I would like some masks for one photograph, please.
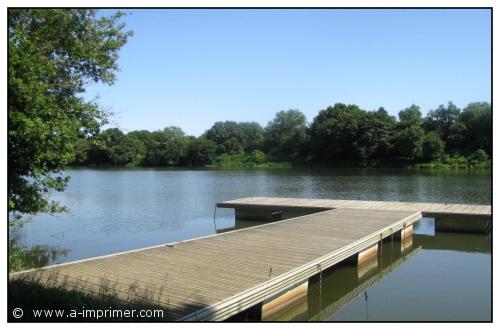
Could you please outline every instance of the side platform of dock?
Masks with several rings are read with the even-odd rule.
[[[242,220],[251,220],[272,221],[292,218],[297,216],[330,210],[343,208],[373,210],[400,211],[407,211],[422,212],[422,217],[436,218],[436,229],[440,231],[450,231],[483,233],[491,231],[492,210],[491,205],[456,204],[442,203],[433,203],[386,201],[350,200],[318,199],[285,198],[271,197],[247,197],[239,199],[217,203],[217,207],[235,209],[235,218]]]

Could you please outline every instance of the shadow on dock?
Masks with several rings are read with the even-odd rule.
[[[100,284],[90,283],[83,277],[79,279],[73,278],[53,272],[48,273],[43,270],[36,270],[9,280],[8,287],[8,299],[9,305],[8,322],[15,322],[90,322],[97,321],[104,322],[108,321],[119,322],[136,322],[140,321],[157,322],[174,321],[187,310],[195,311],[201,308],[197,303],[192,305],[186,304],[177,307],[165,304],[165,299],[168,289],[163,287],[157,288],[139,288],[132,283],[125,292],[122,284],[101,276]],[[33,312],[35,310],[64,310],[64,315],[46,314],[36,317]],[[13,310],[20,307],[24,310],[23,316],[19,318],[13,318]],[[142,309],[146,313],[140,315]]]

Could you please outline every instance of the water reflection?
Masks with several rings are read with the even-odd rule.
[[[462,234],[443,232],[439,232],[434,236],[414,234],[414,242],[422,246],[423,249],[428,250],[443,250],[473,253],[491,253],[491,236],[487,235],[473,234]]]
[[[385,242],[382,247],[382,253],[373,261],[359,267],[345,264],[340,264],[335,266],[322,274],[322,282],[317,275],[311,283],[308,304],[309,308],[308,313],[294,318],[296,320],[314,320],[318,321],[326,319],[333,315],[346,304],[355,298],[365,293],[367,289],[377,282],[382,280],[408,260],[421,251],[421,247],[415,244],[409,244],[407,239],[405,242]],[[401,246],[407,247],[401,250]],[[370,316],[367,314],[367,321]]]
[[[490,275],[491,249],[491,236],[469,233],[443,232],[435,231],[434,219],[424,218],[415,224],[414,235],[403,241],[388,238],[383,242],[376,257],[357,266],[344,262],[333,267],[310,279],[307,296],[282,311],[268,317],[265,321],[319,321],[323,320],[338,321],[431,320],[440,321],[461,320],[482,321],[491,319],[491,279]],[[256,221],[235,220],[234,226],[217,230],[223,232],[245,228],[263,223]]]
[[[70,250],[68,249],[55,246],[41,245],[36,245],[28,248],[15,239],[9,240],[9,271],[18,271],[26,269],[37,268],[46,266],[64,258],[69,254]]]
[[[319,296],[318,282],[313,284],[308,304],[309,312],[293,319],[300,320],[361,321],[415,321],[419,320],[436,321],[491,321],[491,236],[462,233],[434,232],[429,235],[428,226],[434,220],[424,219],[417,227],[411,241],[384,243],[378,258],[378,267],[368,276],[360,277],[353,266],[339,265],[326,276]]]

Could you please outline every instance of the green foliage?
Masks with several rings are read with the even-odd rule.
[[[414,104],[409,107],[402,110],[398,113],[400,127],[406,128],[412,126],[419,126],[421,125],[423,120],[422,120],[420,108]]]
[[[261,125],[256,122],[239,122],[238,126],[244,139],[243,140],[243,148],[245,152],[250,152],[254,150],[262,148],[264,141],[264,130]]]
[[[393,145],[393,137],[396,130],[396,121],[393,116],[389,116],[386,110],[382,106],[379,110],[372,112],[365,112],[361,118],[359,126],[359,132],[356,144],[356,149],[357,157],[363,161],[374,160],[380,159],[392,153]]]
[[[483,102],[481,103],[471,103],[461,112],[460,120],[465,127],[465,138],[466,144],[464,147],[467,152],[472,152],[478,149],[483,149],[491,158],[492,152],[492,124],[491,120],[492,116],[490,103]]]
[[[290,161],[295,161],[302,157],[305,144],[307,143],[309,139],[307,123],[305,115],[298,110],[279,111],[273,120],[269,122],[265,129],[265,140],[266,148],[275,159]]]
[[[467,138],[467,128],[461,120],[459,120],[453,126],[452,125],[446,142],[445,140],[445,151],[452,154],[459,153],[464,153],[469,152],[470,148],[467,148],[468,143]]]
[[[248,152],[252,150],[261,148],[264,137],[264,130],[257,122],[242,122],[238,123],[233,121],[226,121],[224,122],[217,122],[209,129],[204,133],[203,137],[214,142],[218,146],[217,154],[221,154],[226,153],[232,155],[239,154],[243,152]]]
[[[118,128],[106,129],[108,130],[103,131],[100,137],[102,142],[103,150],[110,163],[115,165],[126,164],[133,160],[133,154],[131,154],[130,146],[126,137]]]
[[[36,265],[25,259],[25,255],[21,249],[11,247],[9,243],[8,263],[9,267],[9,272],[15,272],[27,269],[34,268]]]
[[[421,127],[423,121],[421,115],[420,107],[413,105],[398,112],[399,121],[398,126],[398,131],[395,138],[395,146],[400,156],[409,161],[414,161],[423,157],[423,146],[425,130]]]
[[[231,168],[286,168],[290,167],[290,164],[286,162],[273,162],[269,161],[269,157],[265,155],[261,150],[255,150],[250,153],[242,153],[234,155],[224,154],[218,156],[215,163],[212,167]]]
[[[79,9],[24,9],[20,8],[8,10],[8,184],[9,212],[29,213],[62,211],[60,206],[46,199],[45,193],[52,189],[63,190],[68,180],[58,173],[75,157],[75,150],[82,147],[81,138],[95,135],[106,120],[106,114],[93,102],[86,102],[78,95],[85,91],[84,86],[89,81],[111,84],[116,80],[114,73],[117,68],[118,51],[126,42],[131,33],[123,31],[124,25],[119,23],[120,13],[110,17],[97,18],[95,10]]]
[[[423,154],[423,147],[424,131],[421,127],[417,126],[410,126],[405,128],[404,128],[397,134],[396,139],[396,146],[399,153],[404,159],[412,161],[417,160],[421,158]]]
[[[264,129],[254,122],[217,122],[199,138],[187,136],[178,128],[168,128],[162,131],[134,131],[125,135],[116,129],[108,129],[94,138],[79,141],[76,148],[77,159],[74,164],[103,164],[135,166],[179,166],[262,167],[287,166],[291,163],[298,164],[312,163],[346,165],[373,166],[401,165],[423,161],[430,162],[421,166],[463,167],[488,166],[489,154],[482,148],[471,149],[475,145],[490,145],[491,138],[483,126],[489,122],[490,106],[486,103],[472,104],[463,113],[450,102],[447,107],[441,106],[432,112],[423,120],[418,106],[413,105],[399,112],[399,122],[382,107],[375,111],[365,111],[354,105],[337,104],[320,112],[309,128],[304,114],[297,110],[279,111]],[[478,149],[482,150],[474,156],[468,156]],[[477,142],[467,144],[467,137]],[[448,137],[447,146],[441,135]],[[263,147],[250,149],[253,145]]]
[[[444,148],[444,143],[441,139],[439,135],[436,131],[431,131],[426,134],[424,138],[422,147],[423,155],[424,160],[433,160],[439,158],[443,154]]]
[[[455,155],[445,155],[440,159],[438,163],[445,165],[450,168],[467,168],[468,166],[468,161],[467,157],[463,156]]]
[[[91,153],[92,146],[91,142],[87,139],[83,138],[81,138],[76,141],[75,146],[75,156],[73,162],[73,164],[78,165],[84,165],[88,164],[89,156],[90,151]]]
[[[151,144],[146,146],[146,154],[141,164],[148,166],[174,166],[180,164],[181,160],[186,157],[188,147],[189,139],[181,129],[177,127],[168,127],[162,130],[155,131],[151,133]]]
[[[491,106],[487,103],[471,103],[462,111],[451,102],[449,102],[447,107],[441,105],[435,110],[431,110],[424,121],[424,126],[427,132],[435,129],[445,144],[445,151],[449,153],[457,153],[468,154],[478,149],[482,149],[486,151],[488,155],[491,155],[492,136],[491,131]]]
[[[40,245],[34,246],[29,249],[26,249],[19,245],[17,241],[13,240],[10,240],[8,253],[9,263],[8,262],[9,272],[16,272],[28,269],[31,269],[45,266],[62,256],[67,256],[69,250],[56,247],[52,247],[45,245]]]
[[[226,121],[224,122],[216,122],[210,129],[205,132],[204,137],[214,142],[219,148],[218,153],[237,154],[241,153],[244,149],[244,136],[242,131],[237,123],[233,121]]]
[[[247,162],[253,163],[259,165],[263,164],[267,162],[268,162],[268,157],[262,151],[258,150],[254,150],[247,158]]]
[[[473,153],[471,154],[470,159],[471,161],[478,162],[484,162],[489,160],[488,154],[483,150],[482,149],[478,149]]]
[[[311,152],[314,159],[318,161],[329,162],[335,162],[350,161],[366,163],[366,162],[380,159],[389,156],[393,153],[394,145],[393,139],[396,129],[396,121],[394,117],[388,115],[384,108],[380,108],[376,111],[367,112],[354,105],[346,105],[339,103],[320,112],[311,125]]]
[[[441,105],[435,110],[430,110],[424,121],[424,127],[427,132],[436,131],[449,150],[450,150],[457,146],[461,141],[457,140],[460,139],[459,132],[460,128],[458,127],[461,111],[460,109],[455,106],[452,102],[449,102],[447,106]]]
[[[215,161],[216,155],[217,146],[214,142],[203,137],[197,138],[191,137],[188,148],[185,162],[190,165],[195,166],[201,166],[213,163]]]
[[[483,151],[484,153],[480,152],[480,154],[472,155],[468,157],[460,155],[449,155],[445,154],[440,158],[428,163],[418,164],[417,163],[416,168],[437,169],[491,169],[491,159],[488,158],[487,154]],[[476,159],[477,156],[480,159]]]
[[[356,149],[364,114],[364,111],[355,105],[347,105],[338,103],[333,106],[319,112],[319,114],[315,117],[311,126],[311,151],[312,155],[315,160],[329,162],[334,161],[355,160],[359,159],[360,152]]]

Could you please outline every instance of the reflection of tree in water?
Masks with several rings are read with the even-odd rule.
[[[70,250],[65,248],[61,248],[56,246],[38,245],[32,247],[28,249],[20,244],[15,240],[9,240],[9,273],[26,269],[42,267],[53,263],[61,257],[66,257]]]

